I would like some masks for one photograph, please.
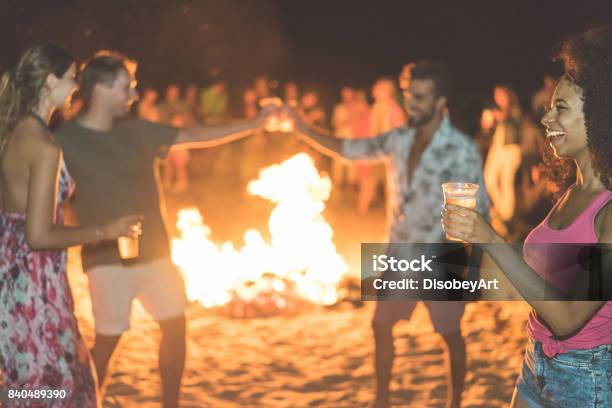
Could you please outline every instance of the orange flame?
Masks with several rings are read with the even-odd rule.
[[[184,208],[178,211],[177,227],[181,237],[172,241],[172,260],[182,271],[186,282],[188,299],[199,302],[206,307],[220,306],[228,303],[235,296],[246,302],[254,300],[261,294],[278,294],[275,298],[278,307],[283,307],[285,301],[281,295],[290,289],[301,298],[320,304],[334,304],[338,299],[337,287],[343,275],[347,273],[348,267],[342,256],[337,253],[333,240],[333,231],[322,215],[331,190],[330,177],[320,175],[314,165],[312,158],[303,152],[281,163],[260,170],[259,178],[248,183],[248,192],[276,203],[268,222],[271,238],[270,242],[266,242],[259,231],[250,228],[244,234],[244,246],[238,250],[229,242],[218,245],[210,240],[211,229],[203,223],[203,219],[197,208]]]

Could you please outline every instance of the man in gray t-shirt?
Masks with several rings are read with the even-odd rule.
[[[72,200],[71,204],[78,218],[101,226],[109,220],[116,218],[117,214],[143,214],[143,233],[140,238],[138,263],[150,262],[156,259],[170,256],[169,241],[162,216],[163,212],[163,200],[160,195],[155,175],[157,159],[164,158],[170,147],[177,139],[178,129],[138,119],[120,119],[108,131],[101,131],[85,126],[77,120],[71,122],[57,132],[56,139],[60,145],[71,175],[77,182],[77,191]],[[84,246],[82,253],[83,270],[87,272],[96,266],[121,263],[115,240]]]
[[[260,117],[253,121],[216,126],[204,126],[181,130],[141,120],[125,118],[137,96],[135,85],[135,63],[116,53],[104,52],[96,55],[86,64],[82,72],[82,91],[86,107],[81,115],[56,133],[57,141],[62,148],[67,168],[77,183],[72,205],[78,222],[84,224],[101,224],[120,215],[142,214],[142,233],[139,244],[139,257],[134,261],[122,263],[115,240],[84,246],[82,254],[83,268],[88,275],[89,284],[96,329],[96,337],[92,355],[103,394],[108,365],[121,335],[128,329],[131,306],[134,299],[138,298],[145,308],[160,325],[162,336],[159,359],[163,390],[163,407],[177,407],[185,356],[185,321],[184,312],[187,302],[182,277],[171,263],[169,241],[162,214],[163,201],[161,197],[155,163],[158,158],[164,158],[170,148],[208,147],[231,141],[251,133],[252,128],[262,123]]]

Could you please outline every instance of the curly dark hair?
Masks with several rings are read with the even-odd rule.
[[[583,109],[587,134],[587,145],[590,152],[594,171],[608,190],[612,190],[612,29],[612,25],[609,25],[590,29],[578,35],[563,42],[556,54],[556,59],[563,62],[566,73],[578,87],[582,89]]]

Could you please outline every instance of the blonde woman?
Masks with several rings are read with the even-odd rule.
[[[65,49],[58,45],[45,44],[27,49],[16,67],[3,75],[0,84],[0,370],[6,399],[4,407],[30,407],[34,406],[87,408],[99,406],[97,387],[89,353],[80,335],[73,311],[73,301],[66,275],[66,247],[116,238],[121,235],[132,234],[138,221],[137,216],[128,216],[104,225],[84,227],[70,227],[62,225],[63,218],[60,204],[71,192],[72,184],[62,160],[62,153],[47,126],[52,113],[66,104],[77,87],[75,61]],[[10,398],[9,390],[42,390],[61,390],[38,403],[30,399]]]

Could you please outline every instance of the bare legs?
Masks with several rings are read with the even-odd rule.
[[[392,333],[394,322],[382,322],[374,321],[372,325],[374,333],[375,343],[375,360],[376,382],[376,397],[372,408],[384,408],[389,407],[389,387],[395,351],[394,346],[394,341]]]
[[[465,382],[466,362],[466,351],[465,342],[460,332],[443,335],[448,351],[448,378],[447,382],[448,386],[447,408],[459,408],[461,405],[461,397]]]
[[[186,324],[184,316],[174,318],[165,320],[159,322],[162,335],[159,352],[159,367],[162,380],[163,392],[163,408],[177,408],[185,359],[186,349]],[[114,361],[114,353],[121,336],[104,336],[97,333],[94,346],[91,351],[100,385],[100,393],[103,397],[106,387],[106,376],[110,365],[112,371]]]
[[[163,390],[163,408],[173,408],[178,407],[178,403],[181,381],[184,367],[186,350],[186,325],[184,315],[176,318],[160,321],[160,326],[162,334],[159,356],[159,366],[162,380]]]
[[[374,333],[375,343],[376,396],[372,408],[385,408],[389,407],[389,388],[395,351],[394,346],[393,333],[392,333],[394,322],[382,322],[374,321],[372,325]],[[448,389],[447,408],[459,408],[461,403],[461,395],[464,387],[466,366],[466,352],[464,339],[459,332],[443,335],[448,353]]]
[[[111,336],[96,334],[94,346],[91,350],[91,353],[94,363],[99,383],[100,391],[100,396],[103,397],[105,393],[107,384],[106,381],[106,376],[109,364],[110,364],[112,358],[114,363],[114,351],[122,335]]]

